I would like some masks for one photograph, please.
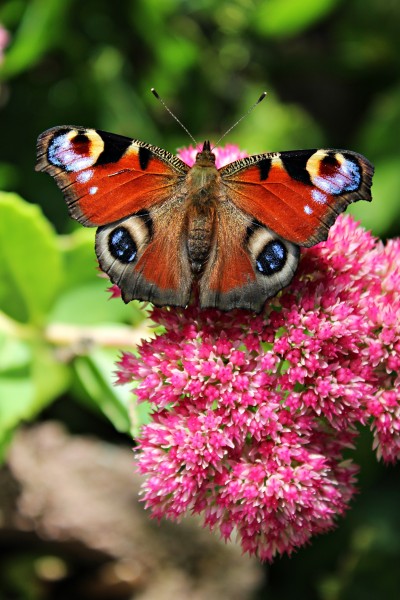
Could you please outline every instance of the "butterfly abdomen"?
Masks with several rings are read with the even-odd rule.
[[[186,245],[192,272],[196,274],[201,272],[208,257],[213,239],[214,222],[215,210],[213,204],[208,203],[206,204],[192,204],[187,215],[187,236]]]
[[[209,255],[213,241],[217,198],[221,178],[215,166],[215,154],[207,150],[197,154],[196,163],[186,176],[186,183],[188,194],[185,233],[186,231],[186,246],[192,274],[201,274]]]

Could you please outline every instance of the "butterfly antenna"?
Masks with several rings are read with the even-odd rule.
[[[214,145],[213,148],[215,148],[227,134],[231,132],[240,122],[252,112],[257,105],[263,101],[267,94],[267,92],[263,92],[256,102],[249,108],[247,112],[242,115],[228,130],[224,133]]]
[[[151,88],[151,91],[155,97],[159,100],[167,111],[178,123],[188,135],[192,140],[197,147],[198,143],[189,131],[177,117],[169,108],[166,104],[164,100],[162,99],[154,88]]]

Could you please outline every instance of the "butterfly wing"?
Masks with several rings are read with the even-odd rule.
[[[39,136],[37,144],[37,171],[44,171],[53,176],[64,195],[71,216],[85,226],[97,226],[107,224],[143,210],[147,210],[173,195],[174,189],[190,168],[178,158],[164,150],[143,142],[97,130],[73,126],[62,126],[49,129]]]
[[[304,150],[300,151],[256,155],[231,163],[220,170],[223,191],[219,205],[214,243],[200,283],[200,301],[202,306],[216,306],[225,310],[244,308],[260,311],[268,298],[273,296],[291,281],[298,265],[300,246],[310,247],[326,239],[330,228],[338,216],[352,202],[362,199],[371,200],[371,187],[373,167],[364,157],[354,152],[337,150]]]
[[[299,259],[299,247],[281,237],[236,207],[227,198],[219,203],[216,215],[215,236],[207,263],[199,283],[200,299],[201,307],[216,307],[223,310],[230,310],[236,308],[247,309],[260,312],[267,298],[273,296],[290,282],[296,270]]]
[[[127,302],[133,299],[147,300],[159,305],[186,306],[189,300],[194,277],[188,257],[186,232],[190,191],[185,182],[189,167],[178,158],[163,150],[142,142],[92,129],[66,126],[49,129],[38,138],[38,169],[50,173],[64,193],[71,216],[86,226],[99,226],[96,236],[96,251],[101,267],[121,289],[123,299]],[[214,306],[224,310],[246,308],[259,311],[267,298],[272,296],[289,283],[293,276],[299,260],[299,246],[311,246],[326,238],[330,227],[338,215],[351,202],[361,199],[369,200],[373,167],[363,156],[348,151],[328,150],[311,150],[257,155],[233,163],[221,169],[212,238],[207,259],[199,276],[200,306],[205,307]]]
[[[46,172],[53,176],[64,194],[71,216],[86,226],[99,226],[96,235],[96,252],[100,266],[119,287],[125,302],[135,299],[150,301],[158,305],[172,305],[185,306],[189,301],[192,277],[186,252],[182,252],[185,214],[185,197],[179,191],[189,167],[178,158],[164,150],[139,141],[97,130],[71,126],[54,127],[39,136],[37,147],[38,153],[37,170]]]
[[[275,232],[281,237],[298,245],[308,247],[326,239],[330,228],[340,213],[351,203],[362,199],[370,201],[373,167],[366,158],[359,154],[345,150],[306,150],[256,155],[233,162],[220,170],[227,194],[235,205],[249,215],[255,215],[258,221]]]
[[[147,211],[143,210],[118,222],[99,227],[96,233],[96,242],[95,247],[100,267],[120,289],[124,301],[128,302],[134,299],[149,301],[158,306],[186,306],[189,302],[193,278],[184,243],[185,204],[178,195]]]

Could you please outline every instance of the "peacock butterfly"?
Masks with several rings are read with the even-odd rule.
[[[71,217],[86,226],[97,227],[95,248],[100,267],[120,289],[125,303],[135,299],[149,301],[156,305],[187,306],[193,290],[196,286],[200,307],[216,307],[223,310],[238,308],[260,311],[266,301],[290,282],[298,266],[300,247],[310,247],[326,239],[330,228],[339,214],[351,203],[362,199],[370,201],[373,167],[364,156],[347,150],[319,149],[276,152],[249,156],[217,169],[210,142],[205,141],[191,168],[176,156],[147,143],[98,130],[74,126],[60,126],[49,129],[39,136],[37,145],[38,157],[36,170],[46,172],[53,176],[64,194]]]

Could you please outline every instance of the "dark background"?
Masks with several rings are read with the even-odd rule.
[[[138,307],[120,307],[99,297],[105,283],[96,280],[90,232],[76,233],[58,189],[50,178],[34,172],[36,138],[40,132],[54,125],[71,124],[100,128],[161,146],[173,152],[191,141],[148,90],[154,86],[197,140],[218,139],[266,89],[269,97],[223,141],[236,144],[249,153],[319,147],[347,148],[364,154],[376,166],[372,204],[359,203],[350,209],[363,224],[383,239],[400,234],[400,46],[399,42],[400,4],[397,0],[233,0],[131,0],[124,2],[100,0],[3,0],[0,6],[0,22],[11,36],[0,69],[0,190],[16,192],[30,203],[39,204],[58,233],[57,241],[75,270],[46,315],[46,323],[59,322],[93,326],[105,322],[122,326],[143,324],[143,314]],[[400,587],[399,469],[378,464],[371,450],[371,435],[363,433],[355,460],[361,465],[360,494],[336,531],[313,541],[312,545],[265,568],[265,585],[254,598],[304,597],[324,600],[398,598]],[[116,350],[106,350],[101,354],[74,350],[68,363],[68,382],[60,381],[45,399],[1,428],[3,452],[21,422],[59,419],[72,434],[88,434],[128,448],[131,444],[123,400],[103,380],[102,368],[111,372]],[[15,554],[16,577],[11,579],[0,570],[0,599],[37,600],[50,597],[33,586],[22,592],[17,585],[20,564]],[[32,239],[26,236],[23,242],[26,256],[34,251]],[[89,382],[87,371],[102,387],[96,396]],[[52,347],[60,344],[44,334],[41,343]],[[5,392],[0,402],[14,402]],[[122,416],[113,412],[117,403]]]

